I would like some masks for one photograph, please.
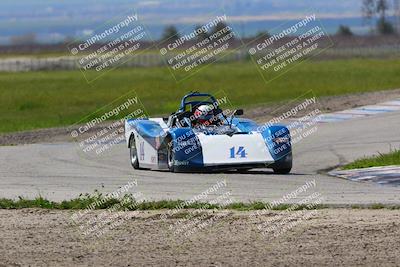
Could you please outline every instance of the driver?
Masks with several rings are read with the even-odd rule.
[[[208,126],[212,124],[213,124],[214,117],[213,114],[213,107],[208,105],[199,105],[201,106],[197,107],[194,113],[196,120],[195,126]]]

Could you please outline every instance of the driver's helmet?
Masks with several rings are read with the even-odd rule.
[[[201,106],[197,107],[194,113],[195,117],[196,117],[199,124],[208,126],[207,125],[211,124],[211,122],[213,115],[212,109],[214,108],[208,105],[199,105]]]

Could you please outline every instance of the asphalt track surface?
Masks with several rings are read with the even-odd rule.
[[[298,199],[313,192],[320,193],[326,204],[371,204],[375,203],[392,204],[400,204],[400,187],[384,186],[368,182],[357,182],[325,175],[325,170],[363,156],[384,152],[400,146],[400,111],[340,122],[320,123],[316,132],[294,145],[294,167],[290,175],[275,175],[270,169],[260,169],[244,174],[234,172],[215,174],[192,174],[157,171],[133,170],[129,164],[128,150],[123,143],[98,157],[88,158],[83,155],[76,143],[37,144],[18,146],[0,146],[0,197],[13,198],[20,196],[31,198],[40,195],[52,200],[62,200],[76,197],[81,193],[91,193],[96,189],[102,192],[112,192],[136,178],[138,185],[133,191],[140,191],[147,200],[176,199],[189,199],[199,194],[223,179],[227,180],[227,186],[222,190],[230,192],[233,201],[274,201],[300,187],[308,181],[316,179],[316,186],[308,190],[305,195],[299,195]],[[209,197],[216,197],[218,193]]]

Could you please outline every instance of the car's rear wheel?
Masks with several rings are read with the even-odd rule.
[[[274,173],[279,174],[286,174],[290,173],[291,169],[292,168],[285,168],[281,169],[277,168],[273,168]]]
[[[137,149],[134,136],[133,135],[130,139],[130,144],[129,142],[130,150],[130,158],[131,164],[134,169],[139,169],[139,161],[137,151]]]
[[[168,169],[172,172],[174,172],[174,168],[175,154],[173,145],[172,141],[169,141],[167,144],[167,159]]]

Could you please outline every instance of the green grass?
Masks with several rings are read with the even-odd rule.
[[[78,198],[66,201],[58,202],[49,201],[40,196],[32,200],[25,199],[21,197],[18,200],[14,200],[2,198],[0,200],[0,209],[40,208],[47,209],[72,210],[80,210],[88,208],[93,203],[101,203],[98,205],[92,205],[93,209],[105,209],[114,208],[118,205],[118,210],[151,210],[174,209],[183,206],[184,200],[173,200],[151,201],[138,202],[130,195],[126,195],[120,199],[112,198],[106,198],[100,193],[96,192],[93,194],[88,194],[82,195]],[[257,202],[253,202],[251,203],[233,203],[226,206],[223,209],[244,211],[265,209],[268,205],[267,203]],[[184,206],[184,209],[210,209],[221,208],[217,205],[207,204],[207,203],[197,202]],[[315,205],[311,209],[305,205],[298,205],[292,210],[318,209],[323,208],[323,205]],[[273,210],[285,210],[292,206],[289,204],[283,204],[272,207]]]
[[[0,209],[14,209],[35,208],[57,210],[83,210],[88,208],[92,204],[96,202],[102,204],[93,206],[92,210],[98,210],[111,209],[115,211],[131,211],[136,210],[140,211],[153,210],[171,210],[178,209],[176,215],[170,218],[177,218],[184,217],[187,213],[186,209],[194,209],[201,210],[210,209],[208,210],[217,209],[244,211],[251,211],[267,209],[278,211],[284,211],[290,209],[291,211],[300,210],[311,210],[331,208],[345,208],[347,206],[324,205],[300,205],[292,206],[292,204],[283,204],[275,206],[271,208],[268,203],[260,202],[255,202],[245,203],[239,202],[230,204],[221,208],[220,206],[206,203],[196,202],[183,207],[184,200],[170,200],[154,201],[136,202],[134,198],[130,195],[126,195],[120,199],[112,198],[106,198],[100,193],[96,192],[93,194],[86,194],[72,200],[57,202],[50,201],[40,196],[31,200],[20,197],[16,200],[0,198]],[[400,205],[386,205],[378,203],[367,205],[350,205],[346,208],[356,209],[387,209],[396,210],[400,209]],[[182,209],[178,208],[176,207],[182,207]]]
[[[357,160],[342,167],[342,169],[352,169],[365,168],[381,166],[398,165],[400,165],[400,150],[395,150],[389,153],[385,154],[383,154],[379,153],[378,155],[370,157],[365,157]]]
[[[354,59],[352,60],[310,61],[302,63],[272,82],[265,83],[252,62],[221,64],[214,64],[202,70],[190,78],[177,83],[167,68],[163,67],[156,68],[118,69],[108,72],[93,82],[88,84],[80,71],[27,72],[23,73],[0,73],[0,133],[70,125],[79,121],[87,115],[108,104],[117,98],[135,89],[149,114],[168,114],[176,110],[179,101],[184,94],[192,90],[203,91],[214,93],[223,90],[234,106],[247,106],[292,99],[296,98],[311,90],[318,96],[336,95],[396,88],[400,87],[400,61],[394,59],[386,60]]]

